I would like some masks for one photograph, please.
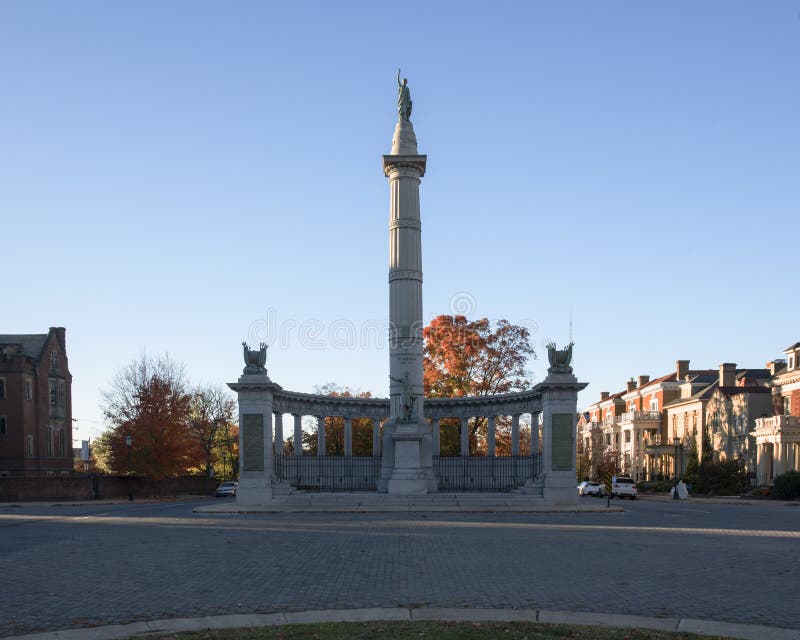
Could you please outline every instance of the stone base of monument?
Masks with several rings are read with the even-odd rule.
[[[580,501],[577,493],[575,476],[574,472],[552,471],[545,475],[542,491],[542,496],[546,504],[551,505],[576,505]]]
[[[426,432],[425,425],[420,425],[413,423],[396,422],[391,436],[394,450],[394,464],[387,485],[388,494],[407,495],[427,494],[430,489],[431,472],[423,462]]]
[[[272,503],[273,496],[273,490],[270,482],[264,478],[246,479],[248,478],[240,478],[236,494],[236,504],[240,506],[266,506]]]

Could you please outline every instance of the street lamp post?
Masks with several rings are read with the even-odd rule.
[[[128,491],[129,495],[128,498],[130,502],[134,500],[132,488],[131,465],[131,454],[132,436],[125,436],[125,443],[127,448],[128,466]]]

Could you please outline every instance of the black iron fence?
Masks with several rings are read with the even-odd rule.
[[[376,491],[382,459],[378,456],[358,456],[274,455],[274,472],[277,480],[286,481],[296,489],[311,492],[343,492]]]
[[[451,491],[478,492],[509,492],[523,485],[529,480],[538,477],[540,460],[539,455],[527,456],[476,457],[448,456],[433,456],[433,470],[437,480],[439,492]]]

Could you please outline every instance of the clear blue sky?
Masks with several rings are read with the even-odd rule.
[[[797,256],[800,149],[800,2],[474,2],[334,3],[198,2],[6,2],[0,3],[0,236],[3,248],[2,332],[43,332],[52,325],[66,326],[78,439],[100,432],[99,389],[143,349],[183,360],[194,383],[234,381],[241,369],[240,341],[257,336],[267,318],[289,336],[269,349],[269,375],[286,388],[303,391],[331,381],[383,395],[387,392],[388,349],[372,344],[332,345],[329,335],[387,320],[388,189],[379,157],[388,151],[396,115],[396,68],[409,78],[420,150],[430,158],[422,192],[426,317],[449,312],[452,296],[466,291],[480,316],[535,323],[537,350],[550,338],[566,342],[573,309],[576,374],[590,384],[580,403],[621,387],[630,375],[667,373],[679,357],[706,368],[727,360],[758,367],[800,338]],[[321,327],[321,348],[310,348],[291,323]],[[546,356],[530,365],[535,381],[545,374]]]

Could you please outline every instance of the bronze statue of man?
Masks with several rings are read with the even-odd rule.
[[[402,84],[400,80],[400,69],[398,69],[398,74],[397,78],[398,84],[398,105],[399,121],[410,121],[410,118],[412,110],[412,102],[410,96],[410,91],[407,85],[407,79],[403,77]]]

